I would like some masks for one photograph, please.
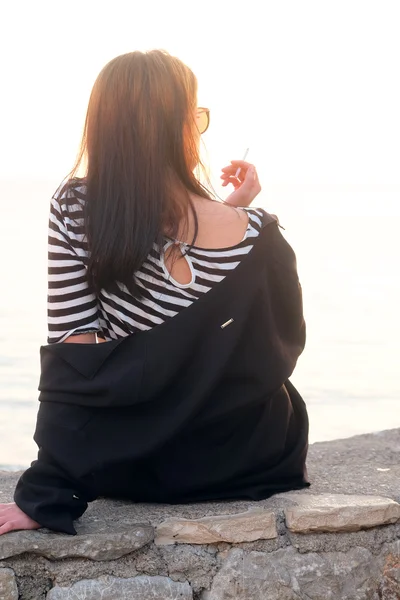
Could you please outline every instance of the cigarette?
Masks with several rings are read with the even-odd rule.
[[[235,174],[235,178],[237,178],[239,176],[241,169],[241,167],[239,167],[236,172]],[[249,148],[247,148],[244,155],[242,160],[244,161],[246,158],[248,154],[249,150]]]

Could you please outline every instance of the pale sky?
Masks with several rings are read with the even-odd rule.
[[[310,409],[312,439],[323,439],[397,426],[393,421],[399,396],[397,355],[399,290],[398,284],[400,196],[400,0],[208,0],[195,2],[188,0],[0,0],[0,232],[2,293],[0,355],[6,357],[0,373],[0,401],[11,408],[0,423],[2,463],[26,463],[35,451],[31,438],[36,411],[33,391],[38,378],[37,346],[45,339],[47,224],[50,196],[73,165],[82,128],[90,90],[101,68],[116,55],[138,49],[163,48],[185,61],[197,75],[200,87],[199,104],[211,108],[211,125],[204,137],[212,172],[217,180],[220,168],[250,147],[248,160],[257,166],[263,190],[254,203],[278,214],[288,239],[296,251],[304,294],[308,338],[305,356],[301,357],[294,381],[306,398]],[[311,218],[322,214],[329,217],[320,221]],[[16,414],[14,400],[22,401]]]
[[[233,158],[240,158],[246,147],[250,147],[249,159],[260,169],[265,184],[352,184],[399,185],[400,147],[400,6],[397,0],[289,0],[230,2],[216,0],[193,3],[187,0],[123,1],[62,0],[50,1],[3,2],[1,13],[1,107],[0,178],[62,179],[72,165],[81,131],[90,89],[100,69],[116,55],[136,49],[163,48],[180,57],[195,71],[200,85],[199,104],[211,108],[211,127],[205,138],[212,168],[217,171]]]

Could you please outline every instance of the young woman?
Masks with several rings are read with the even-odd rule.
[[[306,467],[308,420],[303,400],[288,379],[305,344],[305,331],[301,292],[294,253],[281,234],[277,219],[263,210],[248,207],[260,190],[256,169],[245,161],[234,161],[222,171],[223,185],[233,184],[235,190],[224,203],[216,200],[193,174],[199,163],[199,138],[209,125],[209,110],[197,106],[197,81],[187,65],[163,51],[125,53],[108,63],[97,78],[90,99],[79,160],[72,174],[51,199],[49,227],[48,345],[41,347],[40,405],[34,439],[39,447],[38,457],[19,479],[13,503],[0,505],[0,533],[43,526],[74,534],[73,520],[83,514],[89,502],[100,496],[117,496],[142,501],[173,503],[235,498],[263,499],[277,492],[308,486]],[[84,166],[84,177],[76,176]]]

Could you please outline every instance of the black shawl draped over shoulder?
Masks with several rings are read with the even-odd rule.
[[[264,212],[263,228],[249,254],[216,286],[174,317],[147,331],[142,331],[114,341],[97,344],[54,344],[41,347],[40,404],[34,438],[39,448],[38,457],[19,479],[14,500],[24,512],[42,525],[58,531],[74,534],[73,520],[83,514],[89,502],[100,496],[117,496],[139,501],[175,503],[223,499],[263,499],[274,493],[309,486],[305,463],[308,444],[308,419],[304,401],[289,380],[306,341],[301,289],[298,277],[294,252],[281,234],[276,218]]]

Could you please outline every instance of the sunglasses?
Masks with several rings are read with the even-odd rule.
[[[210,122],[210,109],[202,107],[197,108],[196,120],[197,126],[200,133],[201,134],[202,134],[208,129]]]

